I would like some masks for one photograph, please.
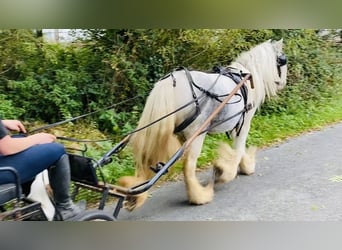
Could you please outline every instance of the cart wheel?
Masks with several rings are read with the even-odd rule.
[[[114,221],[116,220],[113,215],[112,215],[107,212],[100,210],[87,210],[69,220],[71,221]]]

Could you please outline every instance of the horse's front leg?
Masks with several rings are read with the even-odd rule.
[[[184,169],[183,169],[188,198],[190,203],[199,205],[211,202],[213,198],[214,192],[213,186],[213,182],[211,179],[205,187],[199,181],[196,175],[196,168],[197,160],[199,156],[204,142],[205,134],[196,138],[189,147],[186,153],[184,161]]]
[[[257,148],[253,146],[248,148],[246,148],[246,142],[250,128],[251,120],[252,119],[246,116],[246,118],[243,127],[242,127],[239,135],[238,136],[234,135],[233,138],[233,146],[236,151],[237,157],[239,160],[240,173],[249,175],[254,173],[255,171],[255,156]]]

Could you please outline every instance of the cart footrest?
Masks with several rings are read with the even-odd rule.
[[[6,211],[0,214],[0,221],[15,221],[32,220],[37,221],[35,220],[43,221],[47,220],[47,219],[41,207],[41,206],[40,202],[36,202],[32,200],[27,198],[23,198],[20,202],[14,205],[15,207],[9,211]]]

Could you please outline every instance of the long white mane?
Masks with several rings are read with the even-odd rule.
[[[257,105],[262,104],[267,96],[269,98],[276,95],[277,91],[283,87],[286,83],[286,69],[282,69],[280,78],[277,66],[277,58],[282,52],[282,40],[274,42],[271,42],[270,40],[260,44],[248,51],[241,54],[231,65],[232,66],[237,68],[241,68],[241,66],[251,74],[253,79],[255,91],[253,98]]]

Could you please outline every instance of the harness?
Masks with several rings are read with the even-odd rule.
[[[197,96],[194,90],[194,87],[201,91],[202,93],[211,98],[217,100],[215,101],[221,102],[220,98],[229,95],[227,94],[221,95],[215,94],[217,93],[210,92],[210,89],[214,87],[218,80],[221,76],[230,77],[237,85],[247,73],[238,72],[238,70],[234,68],[230,67],[214,67],[212,73],[217,73],[219,74],[217,78],[213,84],[209,89],[205,89],[197,85],[194,81],[188,69],[184,67],[180,67],[175,70],[176,71],[180,70],[184,70],[186,76],[196,105],[195,111],[189,116],[180,124],[175,128],[174,133],[179,133],[191,124],[198,116],[201,112],[200,107]],[[232,116],[216,124],[209,127],[206,131],[210,130],[210,129],[223,123],[239,115],[242,115],[241,118],[234,128],[237,132],[238,136],[244,122],[245,113],[249,111],[252,107],[252,104],[247,104],[248,90],[247,86],[245,84],[240,88],[241,94],[236,93],[241,99],[233,103],[237,103],[240,102],[242,98],[244,102],[244,109]]]
[[[247,112],[253,108],[253,106],[251,103],[247,103],[248,99],[248,89],[247,87],[244,83],[240,89],[244,103],[244,107],[241,111],[226,119],[214,125],[213,127],[217,126],[241,114],[241,118],[240,119],[234,128],[236,131],[237,136],[239,136],[241,130],[244,123],[245,115]],[[230,78],[237,84],[249,73],[244,73],[233,67],[220,67],[216,66],[213,68],[213,72],[218,73]],[[252,76],[250,79],[252,88],[253,88],[253,83]]]

